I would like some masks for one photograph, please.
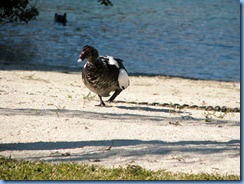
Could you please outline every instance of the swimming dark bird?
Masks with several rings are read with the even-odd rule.
[[[82,70],[82,79],[86,87],[90,90],[98,95],[100,100],[100,104],[96,106],[106,106],[101,97],[106,97],[110,96],[110,92],[114,91],[113,95],[109,98],[108,102],[112,102],[121,92],[122,90],[126,89],[129,85],[129,79],[128,74],[123,64],[121,59],[115,58],[111,56],[99,56],[98,51],[94,47],[86,45],[82,49],[78,62],[80,62],[86,59],[87,61],[84,66]]]
[[[112,2],[109,0],[98,0],[99,3],[100,1],[102,5],[108,6],[110,6],[108,5],[113,6]]]
[[[55,22],[58,22],[63,24],[64,25],[65,25],[67,21],[66,17],[66,13],[65,13],[62,15],[55,13]]]

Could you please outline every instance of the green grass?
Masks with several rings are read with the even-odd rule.
[[[37,162],[25,161],[17,160],[9,158],[0,157],[0,179],[3,180],[240,180],[240,176],[234,175],[229,175],[209,174],[203,173],[199,174],[173,173],[162,170],[156,171],[150,171],[143,168],[139,166],[134,165],[130,165],[125,168],[117,168],[107,169],[103,167],[94,165],[80,164],[71,162],[67,163],[59,163]]]

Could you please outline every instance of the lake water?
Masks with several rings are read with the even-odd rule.
[[[96,47],[101,55],[110,55],[123,59],[126,67],[130,74],[145,75],[161,75],[176,76],[200,79],[207,79],[231,81],[240,81],[240,1],[236,0],[118,0],[111,0],[115,6],[109,7],[105,7],[101,5],[95,0],[70,1],[68,0],[38,0],[37,3],[40,13],[36,21],[32,21],[25,25],[14,26],[4,31],[0,31],[0,60],[9,63],[19,63],[36,65],[59,66],[69,69],[81,68],[84,63],[78,64],[77,61],[82,47],[87,44]],[[67,23],[65,27],[61,24],[54,23],[54,13],[67,13]]]

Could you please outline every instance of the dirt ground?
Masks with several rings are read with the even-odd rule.
[[[174,172],[235,174],[240,175],[240,113],[226,112],[228,113],[190,109],[181,109],[122,103],[111,103],[106,107],[95,107],[99,102],[98,97],[83,85],[80,73],[70,73],[24,70],[0,70],[1,87],[0,92],[0,124],[1,128],[0,139],[0,155],[19,159],[34,160],[41,160],[57,162],[64,162],[69,161],[103,165],[107,167],[115,167],[136,164],[148,169],[154,170],[163,169]],[[198,105],[226,106],[231,108],[240,107],[240,82],[224,82],[163,77],[130,77],[131,85],[118,96],[116,100],[139,102],[177,103],[181,104]]]

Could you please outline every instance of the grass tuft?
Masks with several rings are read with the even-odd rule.
[[[84,99],[83,103],[85,106],[86,103],[91,101],[95,99],[95,95],[91,95],[93,94],[90,92],[88,94],[83,96],[83,101]]]
[[[236,175],[230,175],[210,174],[202,173],[198,174],[178,173],[172,173],[164,170],[154,171],[147,170],[139,166],[135,165],[129,165],[124,168],[120,167],[107,169],[101,166],[84,164],[80,164],[71,162],[50,163],[41,161],[42,162],[35,162],[19,160],[8,158],[0,157],[0,179],[3,180],[240,180],[240,176]]]

